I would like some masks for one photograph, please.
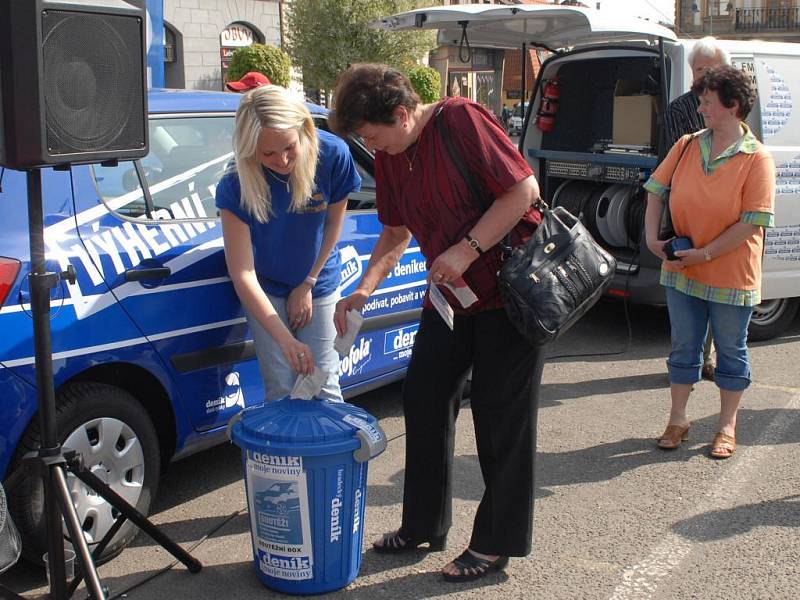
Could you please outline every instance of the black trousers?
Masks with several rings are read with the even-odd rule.
[[[485,485],[485,490],[474,519],[470,548],[485,555],[526,556],[531,551],[534,492],[534,468],[538,394],[543,366],[543,349],[531,347],[510,323],[504,310],[491,310],[472,316],[455,316],[454,331],[450,330],[434,309],[423,311],[403,390],[407,442],[402,527],[404,533],[420,540],[447,533],[452,521],[452,486],[455,424],[460,405],[461,390],[470,367],[472,371],[471,403],[479,462]]]

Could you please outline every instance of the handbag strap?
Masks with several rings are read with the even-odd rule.
[[[435,125],[447,149],[449,155],[452,161],[466,185],[474,201],[479,202],[482,197],[488,196],[488,194],[482,193],[482,186],[479,185],[472,172],[465,165],[460,154],[456,148],[450,135],[450,131],[444,119],[440,116],[448,102],[446,100],[437,110],[434,115]],[[509,231],[500,243],[503,251],[507,252],[511,250],[511,231]],[[540,197],[532,205],[543,214],[548,208],[547,204]]]
[[[450,157],[461,177],[467,186],[473,201],[478,202],[486,195],[481,192],[482,188],[478,184],[473,174],[465,165],[451,138],[450,131],[444,119],[440,116],[448,102],[446,100],[437,110],[434,116],[436,128],[439,132],[439,136],[443,141]]]
[[[671,191],[672,181],[679,165],[687,149],[698,134],[691,134],[690,138],[684,145],[671,175],[667,189]]]

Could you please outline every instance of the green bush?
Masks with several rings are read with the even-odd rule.
[[[431,103],[437,101],[440,97],[440,89],[441,81],[439,72],[432,67],[418,66],[413,68],[409,71],[408,76],[414,89],[419,95],[423,103]]]
[[[291,61],[288,55],[282,50],[272,46],[261,44],[254,44],[250,46],[238,48],[232,55],[227,76],[228,81],[234,81],[239,79],[247,73],[253,71],[260,72],[267,76],[271,83],[285,87],[289,86]]]

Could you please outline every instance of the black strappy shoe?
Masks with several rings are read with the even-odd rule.
[[[475,555],[467,549],[458,557],[452,561],[459,570],[458,574],[454,575],[447,573],[442,573],[445,580],[451,582],[464,582],[476,580],[494,571],[499,571],[505,568],[508,563],[508,557],[501,556],[493,561],[486,560]]]
[[[446,534],[441,536],[437,536],[427,539],[419,539],[408,536],[400,530],[384,534],[381,540],[373,543],[373,549],[378,552],[390,554],[395,554],[417,550],[420,545],[427,543],[429,548],[421,548],[421,550],[427,550],[431,552],[444,550],[446,543]]]

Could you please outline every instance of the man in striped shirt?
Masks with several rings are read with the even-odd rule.
[[[703,118],[697,111],[699,104],[699,98],[690,91],[674,99],[666,108],[664,117],[662,142],[660,156],[660,161],[680,137],[687,134],[696,132],[705,128]],[[708,36],[697,41],[688,55],[688,62],[692,71],[693,83],[698,81],[707,70],[721,66],[730,64],[730,57],[727,51],[718,45],[715,38]]]
[[[697,112],[699,105],[699,99],[691,90],[674,99],[666,108],[663,121],[663,132],[659,155],[659,162],[664,158],[675,142],[684,135],[696,132],[705,128],[703,117]],[[727,51],[718,45],[715,38],[708,36],[697,41],[688,55],[688,62],[691,68],[693,77],[693,83],[698,81],[707,70],[721,66],[730,64],[730,57]],[[704,349],[702,375],[704,379],[713,380],[715,366],[711,356],[712,335],[709,329]]]

